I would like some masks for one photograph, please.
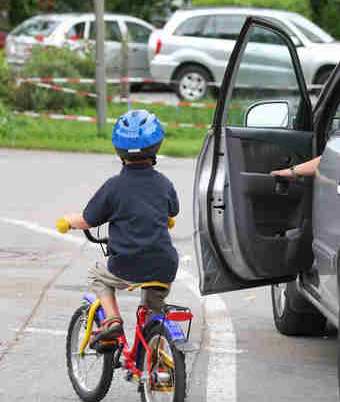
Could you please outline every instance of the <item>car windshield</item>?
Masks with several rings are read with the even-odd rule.
[[[15,36],[29,36],[34,37],[38,35],[42,35],[46,37],[49,36],[59,23],[59,22],[55,20],[39,19],[30,20],[25,22],[17,27],[11,34]]]
[[[294,18],[290,20],[293,25],[295,25],[296,28],[300,30],[303,35],[310,41],[314,43],[329,43],[334,41],[334,38],[310,21],[304,18]]]

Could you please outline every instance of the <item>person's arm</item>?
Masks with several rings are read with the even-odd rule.
[[[276,176],[280,176],[290,178],[295,178],[299,176],[314,176],[319,165],[321,157],[320,156],[301,164],[293,166],[291,168],[274,171],[271,172],[271,175]]]
[[[64,218],[69,224],[72,230],[73,229],[78,229],[83,230],[88,229],[91,227],[85,220],[82,214],[78,213],[72,213],[64,216]]]
[[[168,216],[171,217],[175,217],[179,212],[179,202],[178,198],[177,193],[172,183],[170,183],[169,197],[168,208]]]

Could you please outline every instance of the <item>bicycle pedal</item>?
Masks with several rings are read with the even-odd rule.
[[[156,384],[155,384],[151,386],[151,390],[157,392],[174,392],[174,387],[172,386]]]
[[[117,345],[117,341],[99,341],[95,343],[91,346],[91,347],[97,351],[99,353],[105,353],[112,352],[116,349]]]

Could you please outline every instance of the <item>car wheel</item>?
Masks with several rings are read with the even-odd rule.
[[[206,96],[209,92],[209,82],[212,81],[209,72],[203,68],[199,66],[192,65],[190,66],[186,66],[179,70],[177,74],[175,80],[176,80],[175,89],[177,94],[180,99],[184,99],[188,101],[196,101],[200,100]]]
[[[326,325],[326,318],[313,306],[309,303],[297,289],[295,281],[284,284],[273,285],[271,289],[274,322],[277,329],[282,334],[290,336],[295,335],[316,336],[324,333]]]

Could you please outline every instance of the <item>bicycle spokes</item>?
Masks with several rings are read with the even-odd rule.
[[[175,364],[170,346],[166,338],[161,335],[157,334],[150,339],[148,344],[152,352],[151,359],[151,372],[145,373],[146,377],[146,382],[144,388],[145,397],[147,402],[160,401],[173,401],[175,388],[175,378],[174,374]],[[144,370],[147,371],[147,366],[145,363]]]

